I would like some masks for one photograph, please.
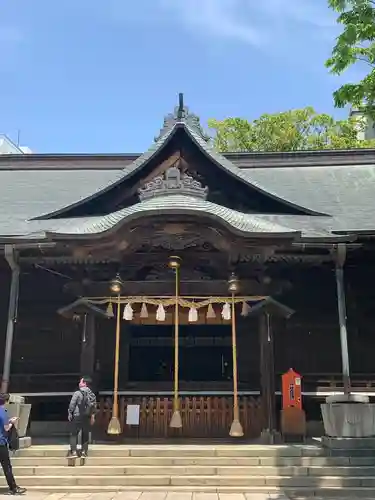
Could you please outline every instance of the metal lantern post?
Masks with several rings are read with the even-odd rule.
[[[116,328],[115,354],[114,365],[114,379],[113,400],[112,417],[110,421],[108,426],[107,433],[111,435],[117,435],[121,434],[121,425],[119,419],[118,388],[119,371],[120,337],[120,328],[121,308],[120,295],[122,286],[122,282],[120,277],[118,274],[115,279],[111,282],[110,289],[112,293],[117,294]]]
[[[232,273],[228,282],[228,289],[231,295],[231,312],[232,334],[232,342],[233,376],[233,419],[229,434],[232,437],[242,437],[244,434],[242,426],[240,422],[239,414],[238,393],[238,382],[237,359],[237,342],[236,327],[235,304],[235,296],[238,292],[239,288],[238,280],[234,273]]]
[[[174,386],[173,409],[173,414],[170,423],[170,428],[182,428],[182,421],[180,412],[179,389],[179,287],[180,271],[181,259],[176,256],[171,256],[169,262],[169,267],[175,271],[175,307],[174,330]]]

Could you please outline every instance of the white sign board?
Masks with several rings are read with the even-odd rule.
[[[139,425],[140,417],[140,405],[135,405],[129,404],[131,405],[127,405],[126,424],[129,425]]]

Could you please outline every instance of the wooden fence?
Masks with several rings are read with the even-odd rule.
[[[180,410],[183,424],[183,428],[178,430],[169,428],[169,423],[172,415],[173,405],[173,397],[155,397],[149,396],[143,397],[121,396],[119,404],[120,420],[124,437],[155,438],[179,437],[200,438],[219,438],[228,437],[229,431],[233,416],[233,398],[222,396],[182,397],[180,401]],[[263,427],[263,417],[259,398],[243,396],[239,398],[240,418],[246,438],[255,438],[259,436]],[[112,398],[100,398],[97,419],[98,428],[104,435],[112,414]],[[139,426],[132,426],[126,425],[126,409],[128,404],[140,405],[140,421]]]

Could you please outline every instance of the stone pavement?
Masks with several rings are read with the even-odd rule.
[[[157,491],[139,492],[135,491],[121,492],[116,493],[112,492],[90,493],[51,493],[31,491],[20,497],[26,500],[293,500],[282,492],[278,493],[217,493],[191,492],[167,492]],[[340,500],[360,500],[360,497],[345,497],[345,499],[341,498]],[[0,500],[10,497],[0,492],[0,493]],[[310,500],[307,498],[298,496],[295,500]],[[312,500],[323,500],[315,496]],[[340,497],[336,496],[336,499],[331,500],[336,500]],[[330,500],[325,497],[324,500]],[[362,496],[361,500],[365,500]]]
[[[275,493],[271,494],[263,493],[215,493],[193,492],[166,492],[158,491],[138,492],[134,491],[114,493],[107,492],[103,493],[39,493],[32,490],[21,497],[25,500],[289,500],[289,498],[282,493]],[[0,499],[10,498],[0,493]],[[320,500],[315,498],[314,500]]]

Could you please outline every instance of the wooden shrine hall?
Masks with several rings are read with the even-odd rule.
[[[69,398],[81,376],[90,376],[99,401],[98,431],[143,438],[192,437],[257,437],[265,430],[277,430],[279,421],[281,374],[292,368],[302,375],[303,404],[309,420],[320,420],[319,404],[330,392],[351,390],[375,395],[374,338],[375,265],[374,250],[375,224],[375,150],[274,153],[217,153],[202,128],[198,117],[187,110],[181,95],[178,107],[164,119],[164,125],[148,150],[141,154],[58,154],[24,154],[0,155],[0,288],[0,344],[2,351],[2,390],[25,395],[33,405],[32,421],[65,421]],[[139,425],[126,424],[129,405],[139,405]]]

